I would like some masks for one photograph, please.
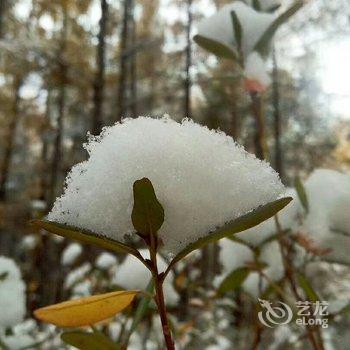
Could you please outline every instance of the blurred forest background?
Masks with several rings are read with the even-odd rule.
[[[50,208],[56,196],[62,192],[64,178],[71,166],[88,156],[81,146],[86,140],[87,131],[97,136],[104,125],[111,125],[125,117],[169,115],[178,121],[187,116],[211,128],[219,128],[232,136],[248,150],[254,152],[254,126],[250,117],[249,97],[236,78],[234,64],[230,61],[218,60],[193,43],[192,38],[195,33],[198,20],[215,12],[227,0],[0,0],[0,250],[0,255],[10,256],[22,264],[27,287],[28,310],[64,299],[62,288],[64,269],[60,264],[60,255],[68,243],[55,241],[46,236],[39,237],[26,223],[32,218],[42,217]],[[273,82],[265,95],[266,125],[270,164],[280,173],[285,185],[293,183],[295,176],[305,176],[316,168],[323,167],[348,169],[350,161],[350,3],[345,0],[315,0],[309,2],[279,31],[274,42],[273,58],[268,62]],[[96,250],[85,248],[79,263],[96,255]],[[29,245],[35,245],[34,250],[25,249]]]

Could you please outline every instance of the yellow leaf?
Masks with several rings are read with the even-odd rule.
[[[119,291],[82,298],[68,301],[42,308],[35,310],[34,314],[39,320],[62,327],[75,327],[88,326],[112,317],[127,307],[133,300],[136,295],[140,292],[135,290],[131,290],[129,291]]]

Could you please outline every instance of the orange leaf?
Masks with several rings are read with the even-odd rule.
[[[34,314],[39,320],[62,327],[74,327],[89,326],[109,318],[117,314],[127,307],[133,300],[136,295],[140,292],[135,290],[131,290],[129,291],[120,291],[86,297],[79,299],[68,301],[42,308],[35,310]]]
[[[265,91],[268,88],[258,81],[254,79],[248,79],[247,77],[244,81],[244,86],[246,91],[249,92],[261,93]]]

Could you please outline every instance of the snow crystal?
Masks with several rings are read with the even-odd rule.
[[[100,254],[96,260],[96,267],[103,270],[104,269],[108,269],[115,265],[116,265],[117,261],[116,257],[112,254],[107,252],[104,252]]]
[[[135,257],[131,255],[127,255],[124,260],[117,269],[115,275],[113,279],[113,283],[125,289],[136,289],[145,290],[151,278],[151,274],[147,268],[139,261]],[[171,271],[165,280],[164,285],[164,292],[167,305],[176,305],[178,301],[178,295],[175,290],[173,286],[174,276]],[[167,266],[166,262],[164,260],[161,256],[157,257],[158,264],[158,268],[160,272],[165,270]],[[139,249],[140,252],[143,257],[148,258],[149,254],[147,249]]]
[[[21,274],[19,269],[13,260],[0,255],[0,328],[4,328],[11,327],[19,323],[23,320],[25,313],[25,285],[21,278]]]
[[[65,248],[62,255],[61,260],[62,265],[67,266],[72,265],[77,259],[81,254],[83,250],[81,245],[78,243],[71,243]]]
[[[167,251],[175,253],[219,226],[279,197],[285,191],[278,175],[267,163],[256,159],[254,155],[249,154],[230,137],[221,132],[212,131],[189,120],[178,123],[168,118],[155,119],[144,117],[127,120],[105,129],[99,137],[90,139],[85,146],[90,156],[88,160],[73,167],[66,181],[65,193],[56,201],[48,219],[90,230],[122,241],[126,235],[134,233],[131,218],[133,203],[132,185],[137,180],[147,176],[152,182],[158,198],[165,210],[165,220],[159,232]]]
[[[276,14],[258,12],[242,2],[238,1],[233,3],[224,5],[217,13],[210,17],[203,19],[198,26],[198,34],[205,37],[219,42],[236,50],[236,45],[231,16],[231,11],[235,12],[241,24],[242,30],[242,49],[246,58],[251,53],[260,38],[276,18]]]
[[[254,53],[249,54],[245,64],[245,75],[247,79],[253,80],[258,82],[265,88],[269,86],[271,82],[271,80],[270,76],[267,71],[266,63],[262,58],[257,52],[252,52]]]

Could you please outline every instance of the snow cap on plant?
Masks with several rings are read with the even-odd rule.
[[[159,236],[168,252],[175,253],[224,224],[278,198],[285,191],[277,173],[265,162],[259,160],[247,152],[230,137],[221,132],[214,131],[188,120],[179,123],[167,118],[156,119],[141,117],[136,119],[126,119],[109,128],[105,128],[100,137],[91,137],[85,147],[90,155],[88,160],[73,167],[67,178],[65,192],[55,203],[47,219],[93,231],[98,234],[105,235],[118,241],[124,241],[127,235],[135,233],[131,217],[133,206],[133,185],[136,180],[146,177],[152,181],[157,197],[164,208],[165,217],[164,222],[159,231]]]
[[[255,9],[240,1],[236,1],[232,3],[224,5],[218,12],[211,16],[202,20],[198,25],[198,35],[201,37],[213,40],[225,46],[233,52],[237,52],[240,45],[245,58],[251,53],[261,37],[274,21],[277,17],[275,14],[263,13],[256,11]],[[232,13],[234,13],[239,22],[240,30],[234,26],[233,22]],[[200,43],[198,36],[194,39],[199,43]],[[239,35],[240,39],[236,36]],[[236,42],[240,40],[240,43]]]
[[[296,0],[290,7],[283,12],[277,14],[273,13],[260,12],[241,1],[236,1],[230,4],[224,5],[218,12],[211,16],[202,20],[198,25],[198,34],[193,38],[200,46],[220,57],[233,59],[235,60],[239,59],[240,53],[243,54],[244,61],[251,52],[255,51],[264,56],[268,56],[271,41],[278,28],[300,9],[303,5],[303,0]]]
[[[0,256],[0,329],[14,326],[24,320],[25,313],[25,285],[21,277],[20,270],[13,260],[6,257]]]

